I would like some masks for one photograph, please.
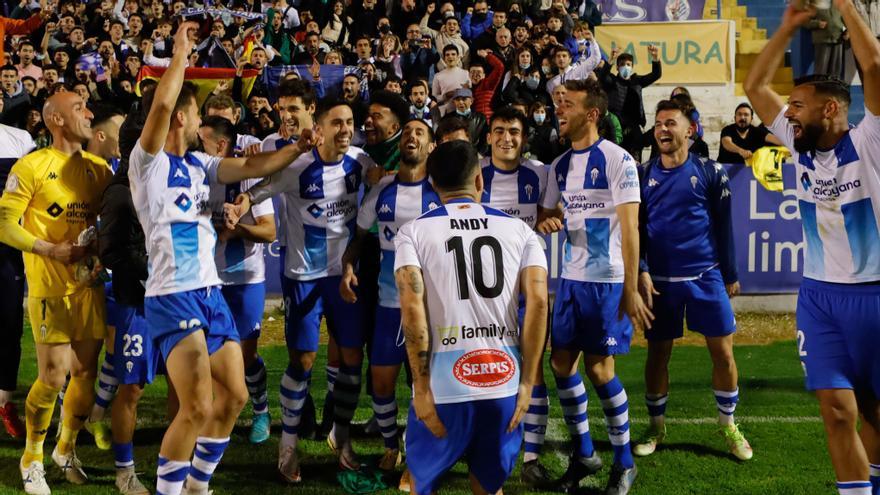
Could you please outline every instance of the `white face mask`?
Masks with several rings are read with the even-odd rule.
[[[534,121],[539,125],[540,125],[545,121],[546,117],[546,113],[535,113],[533,116]]]
[[[519,65],[520,69],[525,70],[529,68],[531,64],[527,63],[519,63]]]
[[[619,73],[621,77],[625,79],[629,79],[633,73],[633,68],[630,66],[624,66],[619,68]]]

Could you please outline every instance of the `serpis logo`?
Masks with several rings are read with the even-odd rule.
[[[479,388],[488,388],[503,385],[512,379],[516,373],[516,363],[510,355],[503,351],[496,349],[479,349],[465,354],[458,359],[453,366],[453,374],[457,380],[466,385]]]

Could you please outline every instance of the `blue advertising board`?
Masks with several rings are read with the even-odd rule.
[[[767,191],[754,177],[750,168],[740,165],[729,165],[728,169],[733,205],[733,225],[739,277],[743,294],[764,294],[796,292],[800,282],[803,263],[803,243],[801,225],[796,196],[794,170],[791,166],[783,166],[785,188],[782,193]],[[555,290],[561,272],[564,232],[540,237],[547,255],[551,291]],[[270,294],[280,294],[279,265],[279,248],[276,240],[265,252],[267,264],[267,289]]]

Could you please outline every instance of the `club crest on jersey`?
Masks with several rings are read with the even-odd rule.
[[[16,174],[10,173],[5,184],[5,191],[9,192],[13,192],[17,190],[18,186],[18,180]]]
[[[505,352],[497,349],[480,349],[466,353],[457,360],[453,366],[453,375],[460,382],[471,387],[484,388],[496,387],[504,384],[511,380],[516,374],[516,364],[511,356]]]
[[[698,178],[695,176],[691,176],[690,178],[690,182],[692,186],[692,189],[696,189],[695,188],[698,182]]]
[[[595,185],[598,178],[600,172],[599,172],[598,168],[593,168],[590,173],[591,180],[593,185]]]
[[[192,206],[192,201],[185,193],[181,193],[174,202],[183,212],[187,212]]]
[[[347,179],[352,189],[356,189],[357,187],[357,176],[353,175],[348,175]]]
[[[647,183],[648,187],[654,187],[658,185],[659,185],[659,183],[656,179],[652,178],[650,178]]]
[[[428,209],[431,210],[438,208],[439,206],[436,202],[432,201],[428,204]]]
[[[316,204],[314,203],[307,208],[307,210],[313,217],[317,219],[318,218],[323,214],[324,210]]]
[[[530,201],[534,189],[532,185],[527,183],[524,187],[524,191],[526,195],[526,196]]]

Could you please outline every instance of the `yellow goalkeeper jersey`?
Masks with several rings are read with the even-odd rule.
[[[76,280],[76,264],[67,265],[53,259],[31,253],[37,238],[52,243],[60,243],[66,240],[76,243],[80,233],[89,227],[95,225],[103,192],[112,176],[112,170],[104,159],[84,151],[69,156],[51,146],[24,156],[13,165],[0,200],[0,241],[22,251],[30,297],[59,297],[75,293],[80,287]]]

